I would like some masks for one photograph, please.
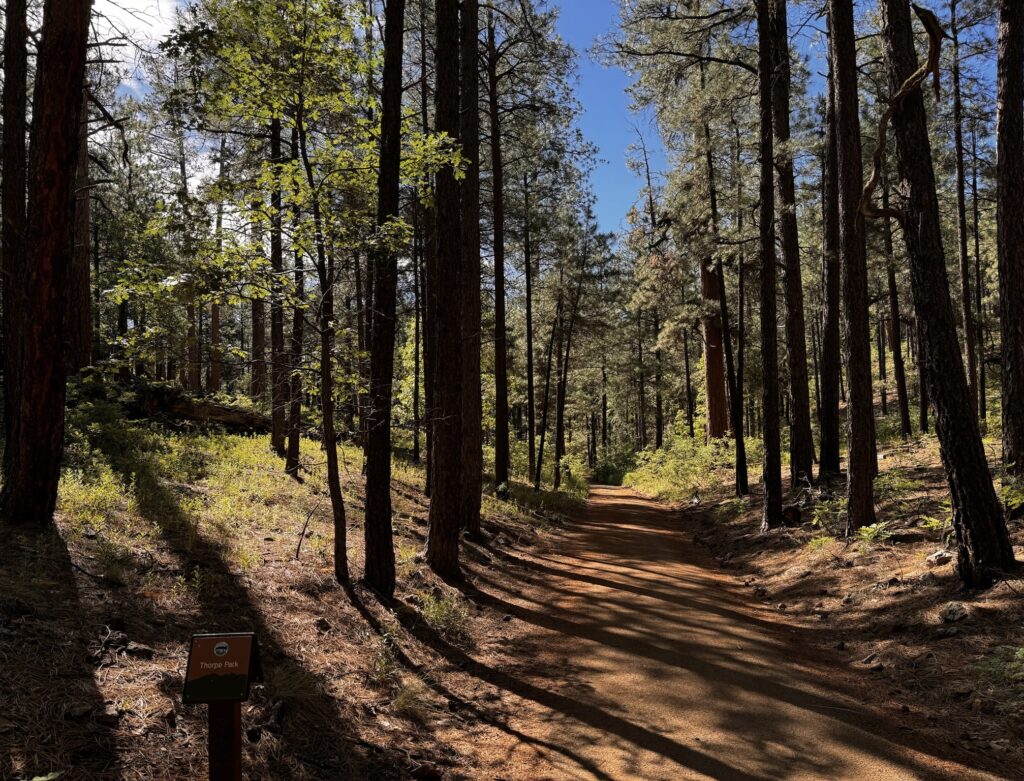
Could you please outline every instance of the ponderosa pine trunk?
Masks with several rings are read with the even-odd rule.
[[[371,323],[370,342],[370,379],[366,446],[365,539],[365,579],[367,584],[387,601],[393,597],[395,583],[395,565],[392,520],[391,481],[391,437],[398,273],[398,249],[382,239],[374,253],[374,312]],[[390,223],[399,218],[400,205],[401,125],[405,0],[387,0],[385,5],[384,62],[381,107],[380,159],[378,173],[377,229],[383,234]]]
[[[1000,324],[1002,352],[1002,414],[1003,462],[1013,475],[1024,475],[1024,139],[1024,6],[1016,0],[1000,0],[997,82],[997,226]]]
[[[548,343],[543,394],[542,399],[542,409],[539,432],[539,441],[537,451],[537,457],[536,470],[534,474],[534,491],[540,491],[542,483],[543,457],[548,417],[551,373],[555,341],[556,337],[561,340],[562,302],[562,296],[560,292],[556,306],[556,311]]]
[[[492,187],[492,205],[494,268],[494,319],[495,433],[495,484],[499,492],[505,492],[509,479],[510,462],[507,335],[505,277],[505,185],[501,119],[498,89],[498,60],[494,14],[488,10],[486,71],[487,75]]]
[[[759,50],[759,67],[758,71],[760,123],[759,130],[760,180],[759,244],[760,264],[760,314],[763,387],[762,403],[763,413],[763,477],[764,489],[762,531],[777,527],[783,523],[782,506],[781,455],[779,409],[778,348],[776,333],[777,307],[774,184],[774,143],[772,123],[772,80],[773,76],[771,0],[757,0],[757,26]]]
[[[889,307],[891,348],[893,360],[893,370],[897,391],[897,402],[900,419],[901,436],[905,442],[910,438],[912,432],[901,331],[902,326],[896,274],[891,225],[890,220],[885,220],[883,226],[883,240],[887,269],[887,288]],[[889,207],[889,187],[886,173],[884,168],[882,175],[883,211],[887,211]]]
[[[790,94],[791,74],[786,0],[773,0],[771,25],[773,66],[772,99],[773,128],[775,133],[778,227],[784,270],[784,298],[786,306],[785,324],[789,378],[789,395],[791,406],[790,452],[790,480],[793,488],[812,481],[815,452],[810,416],[809,384],[807,366],[806,333],[793,158],[790,146]]]
[[[0,517],[5,523],[42,527],[53,522],[63,451],[66,387],[66,369],[63,345],[63,328],[73,248],[73,196],[80,143],[79,134],[91,0],[47,0],[44,6],[33,94],[30,155],[28,160],[24,244],[17,235],[12,244],[24,253],[20,258],[5,257],[5,271],[17,269],[17,306],[4,315],[10,319],[8,332],[17,341],[15,374],[19,381],[11,416],[20,421],[6,445],[8,451],[0,500]],[[16,39],[5,53],[16,79],[22,74],[19,49],[24,41]],[[15,31],[28,31],[7,9]],[[11,91],[12,102],[17,103],[21,85],[19,81]],[[21,14],[24,7],[15,1],[15,17]],[[21,215],[17,209],[12,216],[16,226]],[[14,133],[24,126],[14,122]],[[15,193],[4,192],[13,202]],[[10,140],[19,147],[17,135]]]
[[[925,376],[936,413],[936,424],[942,458],[951,491],[954,527],[958,550],[958,574],[968,588],[983,587],[991,584],[996,573],[1009,571],[1014,565],[1013,550],[989,469],[975,415],[971,414],[970,395],[961,357],[946,270],[939,209],[924,102],[920,89],[910,92],[892,117],[901,192],[907,195],[901,218],[910,265],[911,285],[922,341],[922,362],[926,365]],[[880,0],[885,61],[890,93],[895,94],[918,66],[908,4],[902,0]]]
[[[852,0],[829,0],[830,50],[833,78],[836,127],[841,130],[837,137],[837,172],[839,215],[839,247],[842,266],[842,288],[844,301],[846,348],[848,357],[847,376],[849,392],[850,449],[848,467],[847,532],[851,533],[857,528],[875,523],[873,484],[875,473],[874,426],[865,223],[860,207],[863,184],[855,38]]]
[[[954,156],[956,179],[958,253],[961,289],[961,310],[968,386],[971,394],[972,412],[977,416],[977,365],[975,331],[970,279],[971,273],[968,246],[968,232],[966,208],[966,183],[963,129],[963,111],[961,81],[959,29],[957,12],[959,0],[949,0],[950,16],[950,34],[952,41],[952,69]]]
[[[271,218],[270,235],[270,266],[272,274],[270,296],[270,341],[271,425],[270,445],[273,451],[280,456],[286,456],[285,430],[286,426],[285,414],[289,395],[289,381],[285,366],[284,312],[283,289],[284,262],[283,247],[283,201],[281,183],[281,167],[283,163],[281,118],[273,118],[269,124],[271,165],[274,169],[273,183],[270,195]]]
[[[459,549],[460,515],[462,508],[463,381],[463,316],[464,286],[460,189],[453,166],[445,166],[436,173],[434,252],[428,273],[435,344],[432,372],[433,413],[430,422],[433,432],[431,450],[431,496],[427,545],[427,562],[440,577],[450,580],[460,578]],[[460,132],[460,35],[458,0],[437,0],[435,8],[435,109],[436,131],[458,140]]]
[[[528,173],[523,173],[524,194],[523,239],[524,260],[526,355],[527,405],[528,467],[529,475],[533,476],[537,470],[536,435],[536,408],[534,366],[534,339],[532,297],[533,264],[532,259],[530,198],[530,177]]]
[[[980,211],[979,207],[977,131],[976,122],[972,122],[972,204],[975,286],[975,333],[977,341],[978,371],[978,398],[979,424],[983,435],[987,430],[987,369],[985,343],[985,324],[983,306],[985,283],[981,263]]]
[[[299,479],[300,460],[302,403],[303,395],[303,368],[305,313],[299,302],[303,300],[305,293],[305,268],[302,254],[298,243],[293,243],[293,286],[292,294],[296,303],[292,309],[292,327],[289,345],[289,403],[287,423],[288,435],[285,458],[285,472],[294,478]],[[290,156],[293,162],[297,160],[299,155],[297,131],[293,128],[292,132]],[[293,207],[291,211],[293,230],[297,225],[299,215],[297,209]]]
[[[461,499],[461,523],[470,539],[479,540],[481,536],[481,503],[483,466],[482,443],[481,331],[482,325],[481,285],[482,281],[480,211],[479,31],[479,0],[461,0],[460,94],[461,98],[461,135],[464,169],[461,185],[463,277],[462,284],[463,407]]]
[[[3,105],[2,110],[3,144],[2,155],[2,190],[0,194],[3,228],[0,234],[2,249],[0,284],[2,288],[4,409],[4,441],[10,444],[19,437],[20,418],[15,412],[18,402],[20,379],[20,357],[22,346],[19,331],[25,305],[22,286],[12,281],[25,279],[26,249],[26,214],[27,166],[26,138],[27,96],[27,46],[28,36],[26,0],[7,0],[5,12]],[[4,452],[4,474],[8,473],[13,448],[7,446]]]

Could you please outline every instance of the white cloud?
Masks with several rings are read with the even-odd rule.
[[[94,15],[97,32],[108,34],[114,30],[122,33],[141,45],[151,46],[160,41],[171,29],[174,23],[177,0],[96,0],[94,7]]]

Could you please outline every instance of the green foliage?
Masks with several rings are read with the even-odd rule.
[[[838,540],[834,537],[826,534],[824,535],[816,535],[809,540],[806,545],[807,549],[814,552],[823,550],[834,544]]]
[[[636,468],[635,455],[630,448],[610,448],[601,452],[591,475],[591,481],[596,484],[603,485],[621,485],[627,473]]]
[[[923,491],[925,487],[921,481],[910,477],[904,469],[894,468],[882,472],[875,480],[875,492],[878,500],[895,500],[907,497],[909,495]]]
[[[883,543],[891,537],[892,533],[889,528],[889,524],[885,522],[879,522],[877,523],[860,527],[856,530],[855,535],[856,539],[860,542],[863,548],[866,549],[874,545]]]
[[[846,516],[847,510],[847,501],[845,497],[817,502],[813,509],[811,522],[814,527],[826,530],[831,535],[836,535]]]
[[[424,619],[431,628],[446,640],[457,641],[464,639],[469,619],[469,611],[464,600],[456,594],[446,594],[439,596],[425,592],[422,596],[421,613]]]
[[[645,451],[637,455],[635,468],[624,476],[623,482],[648,496],[675,501],[689,499],[695,495],[709,492],[722,481],[722,472],[730,468],[732,455],[731,443],[725,440],[714,440],[707,444],[700,438],[691,438],[683,434],[677,434],[671,438],[668,447],[659,450]]]

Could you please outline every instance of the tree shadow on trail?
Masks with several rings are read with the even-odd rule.
[[[0,527],[0,581],[3,585],[0,605],[0,779],[33,778],[55,772],[75,772],[77,778],[121,778],[121,768],[114,726],[88,660],[90,643],[96,639],[93,630],[101,621],[95,600],[85,598],[90,586],[85,577],[77,578],[68,550],[55,528],[28,537],[16,528]]]
[[[248,743],[242,750],[271,765],[252,768],[252,778],[268,773],[280,779],[294,775],[300,767],[305,777],[329,779],[344,778],[392,778],[405,759],[402,755],[363,741],[345,727],[356,722],[328,691],[328,681],[293,653],[278,628],[269,623],[240,574],[231,570],[231,552],[227,545],[208,537],[180,503],[176,490],[163,482],[144,452],[123,453],[114,442],[98,435],[93,442],[126,484],[133,485],[139,513],[157,529],[183,573],[199,573],[194,591],[199,615],[173,615],[132,628],[139,639],[151,644],[179,645],[183,657],[191,632],[255,631],[259,641],[262,665],[267,684],[261,696],[258,688],[253,699],[261,719],[259,735],[270,734],[278,743],[275,751]],[[180,703],[180,681],[171,697]],[[340,588],[329,584],[327,590]]]

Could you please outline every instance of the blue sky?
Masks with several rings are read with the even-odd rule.
[[[635,125],[645,132],[649,147],[660,148],[654,127],[645,117],[633,115],[629,110],[629,97],[625,92],[631,80],[619,68],[606,68],[589,52],[598,37],[614,30],[619,19],[616,0],[555,0],[560,10],[559,31],[563,38],[575,48],[579,56],[579,81],[576,94],[584,110],[580,125],[585,137],[598,147],[601,160],[592,176],[593,187],[597,198],[596,211],[600,227],[604,231],[616,231],[620,229],[627,212],[636,200],[643,183],[626,165],[626,151],[628,146],[636,141]],[[656,171],[664,168],[664,157],[656,153],[652,164]]]

